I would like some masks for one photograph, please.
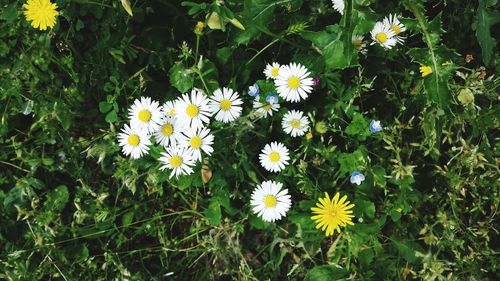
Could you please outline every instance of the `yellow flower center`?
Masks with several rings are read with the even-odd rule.
[[[163,125],[161,131],[162,129],[162,133],[166,136],[168,136],[168,137],[172,135],[174,130],[172,125],[167,123]]]
[[[296,119],[292,119],[290,122],[290,126],[295,129],[298,129],[300,126],[300,120]]]
[[[195,149],[199,149],[200,148],[202,144],[202,140],[201,138],[197,136],[193,136],[190,140],[190,146]]]
[[[263,106],[264,110],[268,111],[271,110],[272,106],[271,104],[266,104]]]
[[[222,99],[220,103],[220,108],[225,111],[229,110],[231,108],[231,104],[232,105],[230,100],[228,99]]]
[[[336,209],[331,209],[329,213],[329,215],[331,219],[335,219],[337,217],[337,213]]]
[[[289,88],[294,89],[295,89],[299,88],[300,84],[300,79],[295,76],[293,76],[288,79],[288,84]]]
[[[136,146],[138,146],[140,142],[140,139],[138,135],[136,134],[131,134],[128,138],[128,144],[135,147]]]
[[[384,32],[380,32],[376,34],[375,37],[378,42],[383,44],[384,43],[387,41],[388,37],[386,33]]]
[[[394,35],[398,35],[401,31],[401,28],[397,25],[392,24],[390,28],[391,28],[391,30],[396,34]]]
[[[273,77],[277,77],[279,74],[279,68],[275,67],[274,66],[271,70],[271,76]]]
[[[280,159],[280,154],[278,152],[274,151],[270,153],[269,156],[269,160],[272,162],[278,162]]]
[[[198,106],[194,105],[195,104],[191,104],[187,106],[186,110],[186,114],[190,117],[192,118],[197,116],[199,112],[199,110]]]
[[[175,155],[176,156],[172,156],[169,161],[171,167],[173,168],[177,168],[181,166],[183,162],[183,160],[181,156]]]
[[[138,115],[138,119],[142,122],[148,122],[151,118],[151,112],[149,110],[145,109],[143,110],[141,110]]]
[[[265,197],[264,201],[264,205],[269,208],[272,208],[276,206],[277,205],[277,201],[276,197],[272,195],[269,195]]]

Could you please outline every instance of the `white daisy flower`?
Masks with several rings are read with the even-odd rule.
[[[398,43],[402,44],[403,43],[405,38],[398,35],[401,33],[405,31],[406,31],[406,27],[399,21],[396,14],[389,14],[389,16],[384,18],[383,21],[384,25],[389,26],[392,31],[393,31],[395,35],[394,37]]]
[[[366,55],[367,51],[366,46],[366,42],[364,41],[364,37],[361,35],[353,35],[352,38],[352,42],[356,49],[361,53]]]
[[[313,79],[309,76],[310,74],[306,68],[300,64],[290,63],[290,65],[285,66],[284,65],[280,71],[280,75],[276,78],[274,82],[280,97],[287,101],[296,102],[300,101],[302,99],[306,99],[309,93],[312,91]]]
[[[161,120],[159,129],[155,133],[155,138],[157,143],[167,148],[168,144],[175,145],[179,139],[183,130],[184,126],[178,122],[176,118],[167,116],[163,116],[162,121]]]
[[[344,0],[332,0],[333,8],[342,15],[344,14],[344,10],[345,6]]]
[[[207,155],[211,155],[213,151],[212,145],[214,141],[214,136],[210,133],[210,129],[206,128],[200,128],[196,130],[188,127],[184,128],[182,136],[180,138],[178,145],[181,147],[185,147],[191,150],[195,159],[196,160],[201,161],[202,157],[201,156],[201,151],[205,152]]]
[[[190,95],[186,93],[176,101],[175,106],[175,110],[176,118],[183,124],[187,126],[191,127],[195,129],[200,128],[209,123],[209,118],[211,115],[208,104],[209,100],[202,92],[197,89],[193,89]]]
[[[172,145],[166,148],[166,152],[162,152],[159,161],[163,164],[160,168],[161,171],[167,169],[172,170],[169,178],[171,178],[175,175],[177,177],[180,175],[188,175],[193,173],[193,168],[192,168],[195,164],[195,159],[191,150],[187,148],[178,146],[172,146]]]
[[[163,111],[165,116],[172,117],[174,117],[176,115],[175,112],[175,101],[168,101],[163,105],[162,110]]]
[[[138,130],[146,132],[148,134],[152,134],[157,130],[160,125],[161,120],[162,116],[161,109],[157,101],[152,101],[150,97],[141,97],[140,99],[136,99],[131,107],[129,111],[129,116],[131,127],[137,128]]]
[[[259,156],[260,162],[263,167],[267,170],[271,172],[278,172],[284,169],[290,159],[288,149],[281,143],[275,142],[270,143],[266,145]]]
[[[391,27],[381,22],[377,22],[371,32],[371,36],[373,41],[371,44],[372,45],[377,43],[383,47],[389,49],[396,45],[397,41],[394,37],[395,35],[394,31],[392,31]]]
[[[285,216],[291,205],[291,197],[288,193],[288,190],[286,189],[281,190],[283,186],[282,183],[271,181],[265,181],[254,190],[251,197],[251,204],[253,212],[267,222],[273,222],[280,219]]]
[[[276,79],[280,74],[282,66],[275,62],[271,63],[273,64],[267,64],[266,69],[265,67],[264,73],[266,77],[266,79]]]
[[[132,127],[132,128],[127,125],[122,128],[122,132],[118,134],[119,145],[122,147],[122,151],[126,156],[130,155],[133,159],[137,159],[148,153],[149,148],[148,146],[152,144],[146,132],[142,130],[140,130],[136,127]]]
[[[242,108],[240,105],[243,103],[239,97],[238,93],[229,88],[224,88],[216,90],[210,100],[209,107],[212,113],[217,121],[221,121],[227,123],[231,122],[238,118],[241,114]]]
[[[294,110],[291,110],[285,114],[282,121],[282,125],[285,132],[293,137],[305,135],[304,134],[308,131],[310,122],[303,112]]]
[[[256,109],[256,113],[261,117],[267,118],[267,115],[273,116],[273,111],[278,111],[280,107],[280,103],[267,103],[269,102],[264,103],[260,102],[260,98],[261,97],[257,96],[254,101],[253,104],[253,108]]]

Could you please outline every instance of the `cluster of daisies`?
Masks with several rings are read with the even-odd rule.
[[[263,117],[272,116],[273,111],[278,111],[280,107],[278,102],[279,98],[294,103],[306,99],[313,89],[318,83],[317,79],[311,77],[309,72],[303,65],[292,63],[282,66],[277,63],[268,64],[264,72],[266,78],[274,83],[273,93],[262,93],[257,83],[251,86],[248,91],[249,95],[255,97],[254,107]],[[270,180],[264,182],[253,191],[251,198],[252,211],[265,221],[272,222],[284,218],[291,206],[291,198],[287,189],[283,189],[283,183]],[[316,228],[320,229],[325,232],[326,236],[331,236],[336,231],[340,233],[340,228],[352,224],[352,209],[354,205],[349,202],[345,194],[342,198],[338,192],[331,198],[327,192],[324,198],[320,198],[315,207],[311,208],[312,214],[311,219],[316,222]],[[260,163],[268,171],[274,173],[282,171],[289,163],[290,159],[289,150],[282,142],[272,142],[265,145],[259,156]],[[289,110],[284,115],[281,123],[284,131],[292,137],[303,136],[309,129],[310,122],[304,112],[296,110]]]
[[[189,93],[185,93],[176,100],[168,101],[162,105],[148,97],[143,97],[135,100],[129,111],[129,124],[125,125],[118,137],[119,143],[124,154],[134,159],[139,158],[148,153],[153,137],[155,142],[165,148],[159,159],[162,165],[161,170],[171,170],[170,177],[191,174],[196,163],[202,160],[202,153],[211,156],[213,148],[214,137],[208,127],[211,118],[224,123],[234,122],[242,113],[242,101],[237,92],[228,88],[216,89],[210,98],[198,89],[194,89]]]
[[[378,21],[373,28],[370,33],[372,41],[370,45],[378,44],[384,48],[389,49],[393,48],[397,43],[402,44],[405,38],[400,35],[407,29],[399,20],[397,15],[390,14],[389,16],[384,18],[382,21]],[[361,53],[366,54],[366,43],[364,40],[364,36],[360,35],[352,35],[352,41],[354,45]],[[342,15],[344,14],[345,4],[344,0],[332,0],[333,9],[340,13]]]

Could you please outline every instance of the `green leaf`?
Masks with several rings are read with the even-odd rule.
[[[369,127],[369,123],[361,114],[357,113],[356,112],[350,124],[346,127],[345,132],[347,134],[353,136],[355,136],[358,140],[363,141],[370,135]]]
[[[105,102],[100,102],[99,105],[99,111],[102,113],[106,113],[111,110],[111,109],[113,106],[112,104]]]
[[[122,216],[121,225],[123,226],[127,226],[131,224],[133,220],[135,212],[134,211],[130,211],[126,213]]]
[[[369,218],[374,218],[375,216],[376,208],[375,210],[375,205],[373,202],[365,200],[359,199],[361,200],[355,200],[355,207],[356,211],[361,213],[365,215]]]
[[[218,200],[210,200],[209,206],[208,207],[204,212],[204,213],[208,220],[210,224],[214,225],[218,225],[220,223],[221,217],[221,211],[220,204]]]
[[[332,265],[323,265],[321,266],[317,266],[311,269],[307,274],[305,278],[306,281],[327,281],[338,280],[342,280],[344,279],[339,279],[347,276],[348,272],[347,270],[342,268],[338,268]]]
[[[385,187],[387,182],[385,176],[386,176],[386,172],[383,166],[377,165],[372,168],[372,171],[375,183],[380,186],[383,187]]]
[[[84,28],[85,25],[84,22],[79,19],[78,19],[75,26],[75,30],[78,31],[79,31]]]
[[[188,90],[192,88],[194,80],[193,74],[190,70],[186,68],[182,62],[178,62],[169,70],[170,80],[169,78],[170,83],[182,93],[184,93],[188,91]]]
[[[12,3],[6,8],[5,9],[0,16],[1,19],[5,20],[7,24],[12,24],[17,17],[17,14],[18,10],[16,6],[17,6],[17,3],[15,2],[13,3]]]
[[[420,247],[417,243],[409,241],[403,241],[391,240],[399,253],[405,260],[411,263],[415,262],[419,258],[416,254]]]
[[[496,47],[497,43],[495,39],[491,34],[491,27],[500,21],[500,12],[492,10],[489,7],[494,5],[496,1],[480,0],[477,11],[477,21],[478,23],[476,32],[476,36],[478,40],[481,47],[482,52],[483,62],[488,66],[493,66],[494,58],[497,52],[497,48]]]
[[[64,208],[67,203],[69,199],[69,195],[68,188],[64,185],[60,185],[50,192],[48,193],[46,202],[44,204],[44,208],[51,211],[58,212]]]
[[[109,123],[112,123],[117,121],[117,112],[113,110],[114,111],[110,111],[107,115],[106,113],[105,121]]]
[[[345,39],[348,35],[342,34],[340,25],[332,25],[327,27],[324,31],[315,32],[307,31],[301,32],[300,35],[305,39],[310,41],[321,50],[326,66],[335,69],[342,69],[354,64],[353,58],[357,59],[356,50],[351,46],[353,42],[349,38],[349,45],[347,45]]]

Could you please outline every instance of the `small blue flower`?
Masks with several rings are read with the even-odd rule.
[[[370,125],[370,130],[373,134],[374,133],[382,131],[382,128],[380,123],[382,123],[378,120],[371,120]]]
[[[266,98],[266,102],[268,102],[270,104],[276,104],[279,102],[278,95],[276,93],[273,93],[269,94]]]
[[[365,176],[361,173],[357,171],[356,171],[352,173],[350,178],[350,182],[359,186],[365,179]]]
[[[248,94],[249,95],[253,97],[257,96],[259,93],[260,92],[259,87],[257,83],[255,83],[255,84],[249,87]]]

